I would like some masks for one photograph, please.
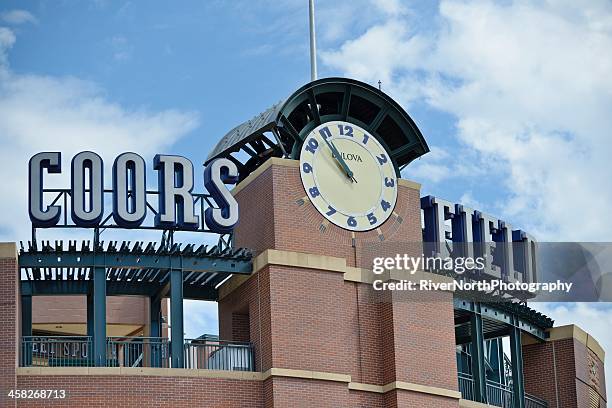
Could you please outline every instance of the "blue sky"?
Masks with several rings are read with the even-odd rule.
[[[612,241],[612,225],[607,214],[612,200],[611,163],[612,93],[612,4],[607,0],[473,1],[446,0],[439,2],[384,0],[317,1],[319,76],[349,76],[375,85],[381,79],[383,89],[400,102],[418,124],[433,151],[406,169],[403,176],[423,183],[423,191],[480,209],[510,221],[513,225],[533,232],[542,241]],[[26,159],[42,150],[63,150],[65,162],[76,151],[90,149],[99,152],[107,162],[123,151],[133,150],[142,154],[149,163],[156,152],[183,154],[199,165],[224,132],[284,98],[309,80],[306,0],[222,1],[4,1],[0,6],[0,168],[3,175],[0,232],[0,240],[28,239],[26,206]],[[577,321],[612,351],[612,342],[604,327],[612,327],[612,312],[609,305],[536,305],[560,322]],[[187,305],[189,336],[217,330],[214,306]]]

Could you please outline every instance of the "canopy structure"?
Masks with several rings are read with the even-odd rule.
[[[390,97],[377,88],[355,80],[344,78],[324,78],[307,84],[299,89],[286,99],[278,103],[250,120],[238,125],[223,137],[208,156],[206,164],[217,158],[226,158],[234,162],[239,169],[241,181],[270,157],[282,157],[298,159],[302,143],[308,133],[322,123],[334,120],[341,120],[356,124],[377,138],[390,154],[398,175],[401,169],[415,159],[427,153],[429,149],[422,134],[410,116]]]
[[[85,295],[87,299],[87,333],[93,342],[93,361],[96,366],[106,366],[106,297],[116,295],[140,295],[150,298],[150,315],[151,337],[161,337],[161,299],[169,296],[172,326],[171,335],[172,367],[184,367],[183,299],[218,300],[217,287],[232,274],[250,274],[252,270],[251,253],[248,249],[233,249],[228,246],[217,245],[210,248],[202,244],[197,249],[192,243],[182,248],[180,244],[161,245],[124,242],[118,246],[116,241],[110,242],[105,248],[103,243],[95,243],[91,248],[86,240],[78,247],[76,241],[70,241],[65,249],[62,241],[56,241],[54,247],[47,241],[39,250],[36,241],[29,243],[27,250],[22,246],[18,259],[21,280],[20,285],[22,322],[22,336],[32,336],[32,297],[44,295]]]
[[[197,248],[192,244],[186,245],[183,249],[179,243],[168,247],[160,246],[156,249],[156,243],[124,242],[118,245],[116,241],[109,242],[105,248],[103,243],[93,247],[85,240],[78,249],[76,241],[70,241],[66,249],[61,241],[56,241],[53,247],[48,241],[39,249],[31,243],[27,249],[22,249],[19,256],[19,266],[21,270],[21,285],[25,292],[35,295],[54,295],[89,294],[94,268],[104,268],[106,279],[106,295],[132,295],[155,296],[160,294],[168,283],[171,270],[182,270],[183,297],[188,299],[209,300],[217,300],[217,286],[231,274],[251,274],[251,252],[247,249],[235,249],[201,245]]]

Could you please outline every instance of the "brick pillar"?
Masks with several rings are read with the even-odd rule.
[[[544,343],[536,342],[528,337],[524,336],[523,353],[525,392],[548,401],[550,408],[606,407],[607,398],[606,393],[604,370],[604,363],[605,353],[596,340],[577,326],[572,325],[553,328],[549,331],[549,339]]]
[[[271,377],[264,382],[264,394],[267,407],[301,406],[324,407],[380,406],[385,407],[458,407],[452,293],[440,293],[410,296],[390,301],[373,296],[370,284],[362,280],[359,268],[371,268],[372,257],[408,252],[421,255],[420,203],[418,185],[408,182],[399,183],[398,201],[394,216],[378,230],[354,234],[325,222],[308,200],[301,200],[306,194],[302,186],[297,161],[272,159],[241,183],[233,192],[240,205],[241,220],[235,231],[234,244],[238,247],[247,247],[256,250],[255,274],[249,277],[234,277],[220,288],[219,315],[221,338],[237,340],[244,337],[244,326],[248,321],[250,341],[255,345],[255,369],[265,372],[271,369]],[[346,275],[356,272],[352,279]]]
[[[9,391],[16,388],[16,368],[18,364],[19,348],[18,346],[20,337],[19,332],[19,294],[17,262],[17,251],[15,243],[0,243],[0,275],[3,277],[0,280],[0,320],[3,326],[0,332],[0,406],[5,407],[16,406],[15,400],[7,397]]]

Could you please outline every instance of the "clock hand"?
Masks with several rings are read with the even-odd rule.
[[[337,160],[341,165],[344,169],[347,175],[351,180],[352,182],[357,183],[357,181],[355,177],[354,178],[354,173],[351,171],[346,162],[343,158],[341,154],[337,149],[333,143],[333,142],[329,141],[330,146],[333,148],[334,154]]]
[[[340,165],[342,167],[348,178],[350,178],[352,182],[357,182],[352,171],[350,169],[342,157],[340,153],[336,148],[334,144],[325,138],[323,138],[329,147],[332,152],[332,155]]]

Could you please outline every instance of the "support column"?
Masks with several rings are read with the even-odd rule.
[[[31,288],[27,285],[22,285],[21,300],[21,331],[22,339],[21,358],[20,365],[26,367],[31,365],[32,361],[32,344],[31,340],[32,332],[32,303]],[[22,341],[27,338],[28,341]]]
[[[162,343],[161,334],[161,298],[154,296],[156,297],[150,297],[149,314],[149,322],[150,332],[149,336],[151,337],[150,344],[151,349],[150,352],[150,363],[151,367],[161,367],[163,349],[166,345]]]
[[[471,364],[474,387],[474,400],[483,403],[487,403],[486,382],[486,377],[484,351],[484,341],[482,320],[482,316],[477,312],[472,314],[470,318],[471,336]]]
[[[87,357],[91,364],[94,360],[93,355],[94,354],[93,347],[94,323],[94,301],[93,290],[90,290],[90,293],[88,293],[86,298],[87,302],[87,323],[87,330],[86,335],[88,336],[89,340],[87,344]]]
[[[171,368],[184,368],[184,342],[183,319],[183,274],[182,269],[172,269],[170,272],[170,291],[171,325]]]
[[[524,388],[523,365],[522,347],[521,332],[519,328],[515,327],[511,328],[510,341],[512,367],[513,384],[514,404],[514,408],[525,408],[525,392]]]
[[[93,346],[93,357],[94,365],[102,367],[106,365],[106,271],[105,267],[95,266],[93,272]]]

